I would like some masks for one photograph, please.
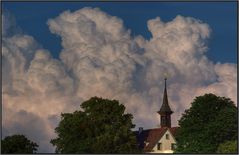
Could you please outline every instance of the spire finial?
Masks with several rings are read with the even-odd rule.
[[[166,89],[166,82],[168,74],[166,73],[164,73],[165,86]]]
[[[169,73],[164,73],[164,79],[167,80],[168,74]]]
[[[165,88],[166,90],[166,85],[167,77],[165,77],[164,81],[165,79]]]

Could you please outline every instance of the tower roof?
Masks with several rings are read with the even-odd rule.
[[[165,86],[164,91],[163,102],[161,107],[159,111],[157,112],[160,113],[166,113],[164,112],[172,113],[173,112],[170,107],[168,103],[167,91],[167,87],[166,82],[167,79],[165,77]]]

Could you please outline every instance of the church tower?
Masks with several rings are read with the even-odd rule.
[[[164,91],[163,102],[161,107],[159,111],[158,112],[159,115],[160,113],[161,127],[167,127],[171,128],[171,115],[173,112],[170,107],[168,103],[167,93],[167,89],[166,80],[167,80],[165,77],[165,86]]]

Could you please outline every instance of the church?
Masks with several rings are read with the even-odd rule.
[[[167,86],[166,81],[167,79],[165,77],[165,85],[163,97],[163,102],[160,109],[158,112],[160,116],[160,128],[149,129],[145,130],[141,127],[135,133],[137,137],[137,140],[139,148],[143,150],[143,152],[148,153],[173,153],[174,149],[176,148],[176,144],[175,135],[178,128],[179,127],[171,127],[171,115],[173,112],[170,107],[168,102],[167,91]]]

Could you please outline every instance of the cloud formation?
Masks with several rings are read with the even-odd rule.
[[[66,11],[55,18],[47,21],[51,33],[61,36],[63,49],[60,54],[60,59],[53,59],[50,52],[43,48],[30,36],[14,31],[16,27],[12,18],[7,18],[3,14],[3,43],[2,47],[3,91],[3,135],[7,135],[22,132],[40,144],[39,152],[53,152],[54,150],[49,142],[54,136],[54,128],[58,125],[60,113],[65,112],[72,112],[80,108],[80,103],[94,96],[118,100],[125,105],[128,112],[134,114],[134,123],[145,128],[157,127],[159,123],[159,117],[157,113],[162,103],[164,85],[163,81],[165,72],[169,75],[168,82],[168,94],[170,105],[174,113],[172,117],[172,123],[175,127],[183,111],[190,106],[190,102],[197,96],[205,93],[212,92],[218,95],[229,97],[236,103],[236,78],[236,64],[222,63],[215,64],[206,57],[207,47],[207,40],[210,36],[210,31],[209,25],[195,18],[179,16],[169,22],[164,22],[158,17],[148,21],[148,28],[153,37],[148,41],[141,36],[132,37],[129,30],[124,27],[123,22],[120,18],[109,15],[97,8],[84,8],[74,12]]]

